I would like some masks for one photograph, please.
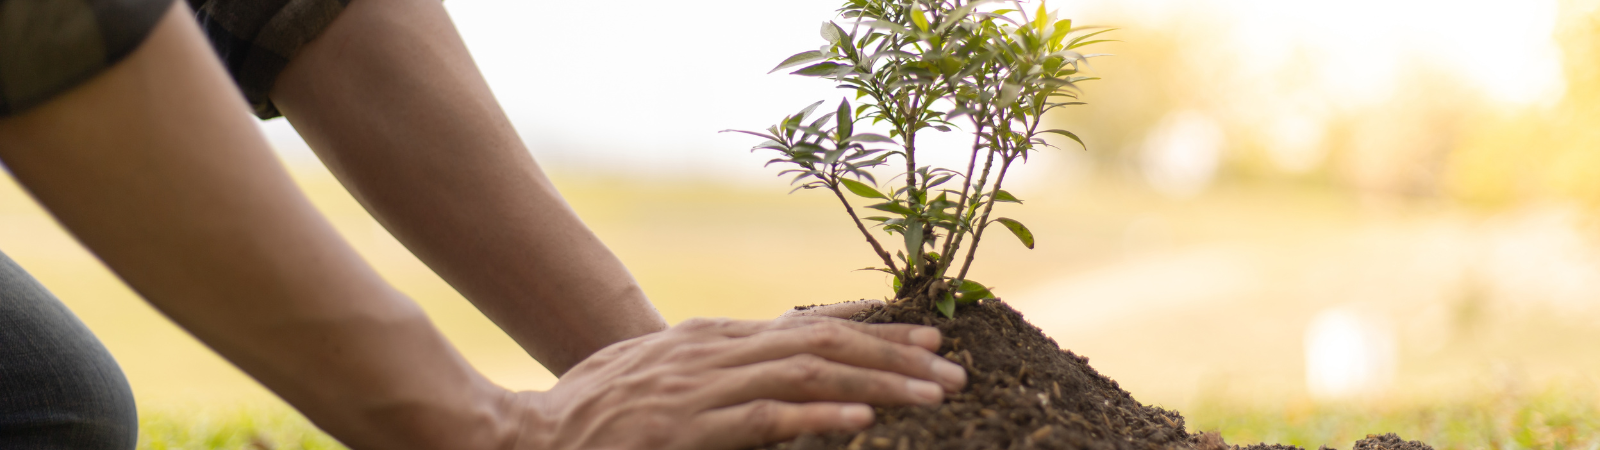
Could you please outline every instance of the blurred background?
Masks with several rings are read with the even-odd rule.
[[[1027,204],[1003,206],[1039,236],[1035,251],[1002,239],[985,246],[973,273],[1064,347],[1084,356],[1143,402],[1180,410],[1196,430],[1220,429],[1228,440],[1342,446],[1370,432],[1400,431],[1447,448],[1597,448],[1600,422],[1600,233],[1600,0],[1079,0],[1050,2],[1078,24],[1117,26],[1090,70],[1105,80],[1084,83],[1088,104],[1049,119],[1083,137],[1089,150],[1070,145],[1041,153],[1007,182]],[[744,135],[717,134],[726,128],[759,129],[813,101],[841,98],[827,81],[765,73],[786,56],[822,45],[817,25],[833,16],[837,0],[529,2],[454,0],[446,3],[486,77],[532,150],[581,216],[628,265],[669,322],[696,316],[772,318],[794,305],[882,297],[890,291],[882,274],[852,271],[874,260],[832,199],[808,190],[792,194]],[[0,247],[50,287],[92,327],[124,366],[148,420],[147,436],[194,434],[204,423],[248,423],[268,434],[299,426],[281,402],[144,304],[11,183],[0,185]],[[347,238],[395,285],[415,298],[478,368],[507,387],[544,390],[556,381],[383,230],[340,188],[285,120],[261,123],[292,174]],[[214,449],[263,437],[210,440]],[[146,440],[146,448],[183,448]]]

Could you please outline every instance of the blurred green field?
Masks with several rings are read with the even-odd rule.
[[[1183,411],[1193,432],[1218,431],[1230,444],[1283,443],[1313,450],[1323,445],[1344,450],[1366,435],[1394,432],[1408,440],[1420,440],[1440,450],[1516,449],[1589,450],[1600,448],[1600,406],[1593,395],[1573,395],[1575,390],[1591,392],[1592,387],[1566,387],[1529,393],[1478,391],[1443,403],[1376,406],[1317,406],[1307,403],[1281,408],[1241,408],[1222,398]],[[283,409],[237,409],[222,411],[169,411],[143,414],[139,449],[155,450],[244,449],[318,450],[344,448],[295,414]]]
[[[1219,430],[1231,443],[1271,442],[1343,448],[1368,433],[1393,431],[1446,448],[1595,448],[1600,418],[1599,359],[1589,344],[1600,338],[1600,313],[1591,301],[1563,302],[1563,295],[1589,295],[1582,282],[1567,290],[1546,292],[1534,288],[1569,278],[1595,255],[1582,232],[1585,221],[1539,208],[1487,214],[1431,203],[1375,207],[1316,183],[1263,187],[1244,181],[1221,183],[1199,198],[1173,201],[1123,181],[1093,179],[1043,180],[1016,186],[1028,206],[1008,214],[1027,222],[1040,239],[1033,251],[1003,240],[993,243],[974,272],[1066,348],[1081,354],[1143,402],[1183,411],[1195,431]],[[585,219],[627,264],[672,323],[694,316],[773,317],[792,305],[884,295],[883,277],[851,270],[870,264],[871,257],[823,195],[786,195],[782,186],[638,180],[556,171],[556,182]],[[288,407],[146,306],[12,186],[0,191],[0,246],[54,290],[100,335],[128,373],[143,411],[142,448],[338,448]],[[499,384],[518,389],[545,389],[556,381],[370,219],[319,166],[295,166],[292,171],[319,208],[377,269],[421,304],[473,364]],[[1395,379],[1364,397],[1342,402],[1320,401],[1307,392],[1304,337],[1310,318],[1330,307],[1356,307],[1390,319],[1399,349]]]
[[[1591,0],[1560,0],[1553,38],[1565,54],[1566,92],[1550,105],[1498,104],[1419,67],[1403,68],[1391,94],[1354,106],[1308,78],[1298,57],[1246,78],[1229,69],[1242,52],[1205,38],[1236,28],[1227,21],[1194,20],[1185,14],[1123,29],[1121,55],[1096,65],[1106,79],[1088,92],[1091,106],[1062,116],[1063,127],[1079,131],[1092,151],[1043,151],[1006,187],[1028,203],[1000,211],[1029,225],[1039,240],[1031,252],[1005,238],[988,240],[972,273],[1064,347],[1091,359],[1092,364],[1142,401],[1184,412],[1194,431],[1220,430],[1231,443],[1270,442],[1343,448],[1368,433],[1392,431],[1445,448],[1599,448],[1600,300],[1600,185],[1596,167],[1600,17]],[[552,144],[534,149],[576,211],[626,264],[670,323],[698,316],[770,319],[792,306],[882,296],[889,290],[884,275],[852,270],[875,262],[830,197],[789,190],[753,162],[740,173],[665,173],[559,165],[563,155],[585,150]],[[11,182],[0,182],[0,248],[36,276],[82,318],[123,365],[144,415],[142,448],[337,448],[270,393],[146,305]],[[305,150],[288,168],[313,202],[378,272],[417,302],[478,370],[507,388],[545,390],[556,380],[376,223]],[[1376,330],[1386,352],[1358,355],[1384,364],[1353,393],[1331,395],[1313,390],[1313,327],[1332,312],[1354,313]],[[1150,178],[1168,117],[1209,117],[1222,135],[1193,192],[1159,192]],[[1298,141],[1277,134],[1306,124],[1284,119],[1308,119],[1318,132]],[[1297,149],[1310,159],[1286,166],[1279,151]],[[712,144],[739,155],[747,141]]]
[[[1420,440],[1438,449],[1568,449],[1591,450],[1600,447],[1600,405],[1594,401],[1594,395],[1573,395],[1577,392],[1593,393],[1593,387],[1562,386],[1533,392],[1477,391],[1450,400],[1425,404],[1319,406],[1307,403],[1279,408],[1241,408],[1221,399],[1185,411],[1191,430],[1219,431],[1230,444],[1244,444],[1260,442],[1288,444],[1310,449],[1323,445],[1346,450],[1356,441],[1370,434],[1395,433],[1408,440]]]

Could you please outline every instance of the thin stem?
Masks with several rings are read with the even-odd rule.
[[[973,261],[981,240],[981,236],[989,224],[989,217],[991,213],[995,202],[992,200],[987,203],[979,225],[973,235],[973,240],[967,254],[961,270],[956,278],[958,287],[960,281],[964,281],[970,267]],[[999,191],[1003,183],[1004,177],[1014,157],[1003,157],[1003,163],[995,183],[995,192]]]
[[[838,187],[838,181],[827,184],[829,188],[844,205],[846,211],[856,225],[867,241],[881,258],[893,275],[905,282],[906,280],[902,273],[893,262],[892,258],[883,248],[864,225]]]
[[[978,182],[974,185],[977,189],[974,193],[975,198],[981,199],[991,171],[996,154],[1001,151],[993,147],[999,143],[996,141],[991,141],[990,149],[987,155],[985,164],[981,175]],[[974,234],[976,243],[976,235],[981,228],[973,225],[971,220],[973,217],[967,211],[969,206],[962,204],[963,223],[971,229],[970,233]],[[968,264],[970,264],[971,254],[969,249]]]
[[[954,259],[954,253],[959,250],[961,237],[965,234],[960,229],[960,223],[964,223],[970,218],[966,217],[969,194],[972,188],[972,177],[975,173],[977,156],[981,146],[983,125],[980,121],[976,125],[974,133],[974,142],[972,146],[972,152],[965,175],[957,213],[958,222],[957,227],[946,240],[946,244],[940,256],[940,260],[936,268],[936,276],[942,276]]]

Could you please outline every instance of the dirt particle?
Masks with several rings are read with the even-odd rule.
[[[1049,436],[1054,430],[1051,425],[1046,425],[1041,427],[1030,434],[1029,437],[1034,441],[1041,441],[1045,438]]]
[[[851,440],[847,447],[847,450],[862,450],[862,445],[867,438],[867,432],[860,432]]]

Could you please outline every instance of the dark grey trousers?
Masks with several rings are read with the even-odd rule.
[[[57,299],[13,261],[0,252],[0,449],[33,450],[37,449],[134,450],[137,440],[137,417],[132,393],[120,367],[94,335]]]

